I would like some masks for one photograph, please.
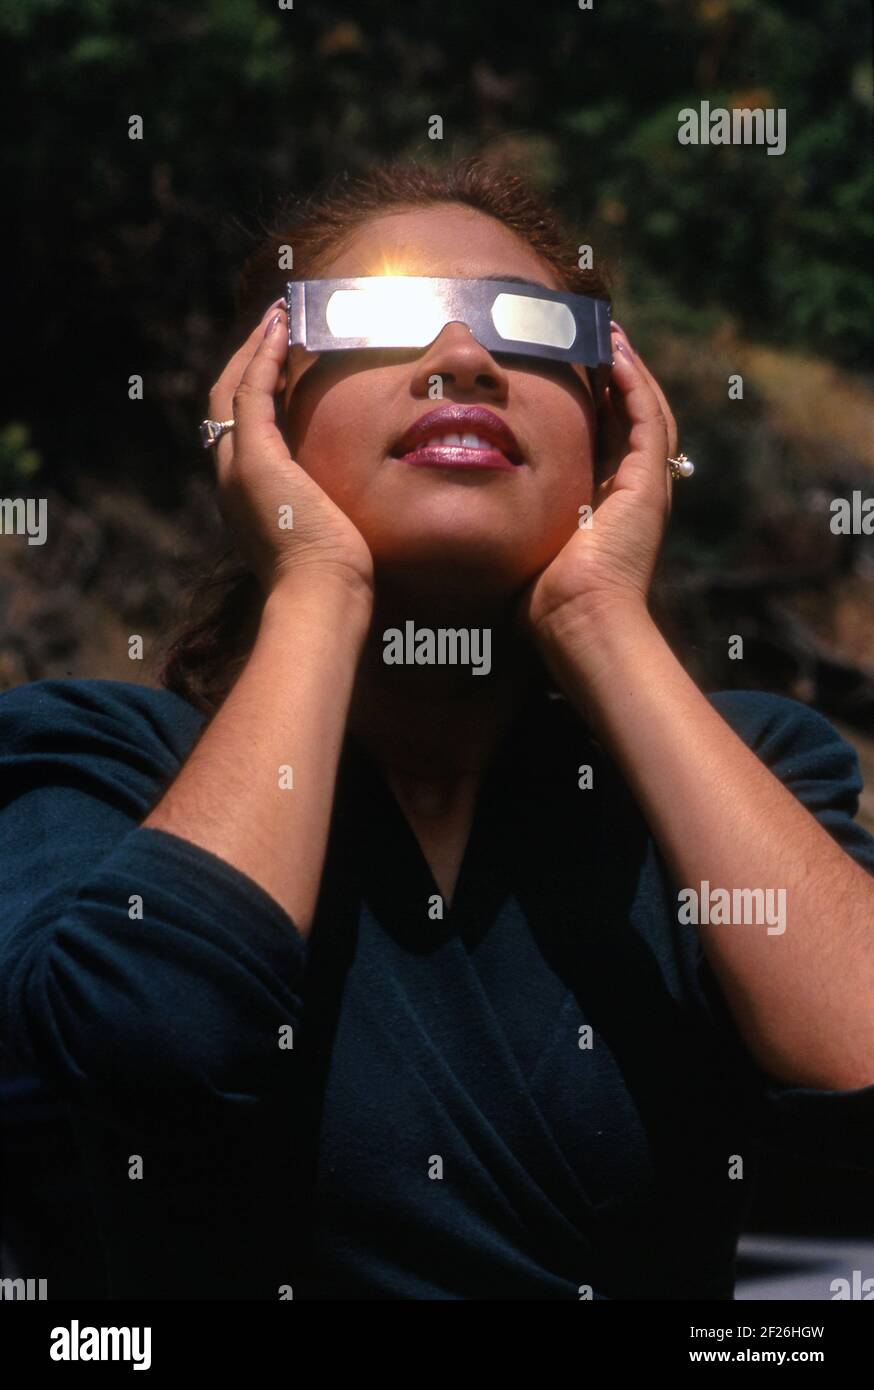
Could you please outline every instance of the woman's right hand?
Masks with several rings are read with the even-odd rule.
[[[306,581],[326,576],[347,582],[354,591],[373,601],[373,561],[365,540],[349,518],[291,456],[276,422],[275,396],[287,354],[287,321],[283,300],[271,306],[243,346],[232,356],[209,396],[209,416],[215,420],[234,418],[235,426],[214,445],[219,509],[237,545],[267,596],[290,578]]]

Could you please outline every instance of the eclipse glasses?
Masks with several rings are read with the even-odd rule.
[[[609,301],[598,297],[549,290],[538,285],[497,279],[436,278],[411,276],[376,276],[287,282],[288,344],[314,352],[360,349],[417,348],[428,346],[449,322],[462,322],[487,351],[580,364],[589,369],[596,394],[606,385],[612,362]]]

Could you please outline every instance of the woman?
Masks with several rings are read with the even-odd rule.
[[[210,397],[210,419],[234,422],[213,447],[221,512],[250,577],[236,573],[216,609],[174,646],[160,691],[115,681],[41,681],[1,697],[4,1044],[67,1099],[88,1171],[116,1298],[731,1298],[734,1254],[763,1140],[804,1145],[838,1163],[874,1168],[874,841],[853,820],[860,783],[855,755],[822,717],[789,699],[754,693],[701,694],[676,660],[648,614],[648,590],[670,507],[676,427],[661,390],[617,324],[608,392],[573,364],[493,354],[458,320],[417,350],[289,351],[285,301],[276,299],[222,373]],[[576,269],[574,244],[520,181],[471,159],[443,172],[396,164],[327,191],[277,228],[247,271],[248,304],[283,291],[277,248],[292,245],[295,279],[373,276],[499,277],[592,296],[605,293],[598,275]],[[490,633],[490,668],[386,662],[387,633],[414,627]],[[430,432],[484,436],[416,452],[404,437],[432,411],[450,407]],[[713,889],[731,897],[729,920],[707,919]],[[780,906],[779,912],[737,917],[736,903]],[[498,438],[504,452],[486,468],[477,448]]]

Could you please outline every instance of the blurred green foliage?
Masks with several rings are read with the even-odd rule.
[[[0,489],[7,492],[14,492],[17,485],[25,483],[40,471],[42,461],[38,452],[29,446],[30,432],[27,426],[19,422],[12,422],[0,429]]]

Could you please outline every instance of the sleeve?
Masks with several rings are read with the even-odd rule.
[[[114,1114],[151,1105],[216,1105],[230,1098],[244,1104],[281,1093],[285,1052],[279,1045],[281,1028],[299,1023],[306,945],[288,914],[258,884],[226,862],[183,838],[139,825],[173,778],[192,744],[200,716],[172,693],[111,681],[40,681],[0,694],[0,1042],[22,1067],[39,1075],[62,1096]]]
[[[725,692],[710,697],[714,705],[779,779],[817,819],[844,850],[869,873],[874,875],[874,838],[856,819],[862,782],[857,753],[822,715],[790,698],[772,695]],[[743,1044],[712,968],[699,950],[699,977],[710,1007],[726,1040],[760,1140],[769,1147],[811,1160],[874,1172],[874,1084],[849,1091],[824,1090],[782,1083],[765,1073]]]

